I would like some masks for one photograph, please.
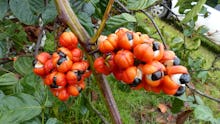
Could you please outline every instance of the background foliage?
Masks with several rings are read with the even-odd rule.
[[[68,28],[62,21],[58,19],[55,5],[53,0],[43,1],[45,0],[1,0],[0,3],[0,123],[6,123],[10,124],[17,123],[31,124],[40,123],[52,124],[65,123],[102,123],[102,120],[97,112],[97,110],[105,117],[107,121],[110,121],[109,116],[101,95],[92,76],[88,81],[86,91],[76,98],[72,98],[66,102],[61,102],[56,99],[43,84],[41,79],[33,74],[32,69],[33,54],[35,50],[36,42],[40,33],[40,27],[43,25],[45,33],[44,35],[46,39],[41,43],[40,51],[52,52],[57,46],[57,36]],[[160,94],[147,93],[143,91],[132,91],[126,86],[115,80],[112,76],[108,76],[109,85],[110,84],[120,112],[122,119],[124,123],[145,123],[149,122],[154,123],[159,122],[163,122],[165,118],[170,117],[170,122],[189,123],[209,122],[214,124],[220,123],[220,119],[219,110],[212,111],[219,106],[214,103],[205,102],[200,97],[189,91],[181,97],[177,98]],[[207,86],[207,82],[220,81],[216,80],[220,73],[213,69],[220,64],[215,62],[218,58],[213,56],[212,60],[207,60],[197,53],[202,49],[200,35],[194,34],[203,34],[207,31],[202,27],[197,30],[194,30],[196,20],[199,12],[205,14],[207,13],[203,5],[207,0],[199,0],[197,5],[192,6],[190,3],[196,0],[179,0],[178,4],[180,13],[186,14],[185,19],[181,22],[174,22],[178,25],[181,25],[183,34],[181,33],[173,34],[173,29],[166,25],[156,18],[156,20],[170,48],[175,51],[182,60],[182,64],[188,67],[191,73],[193,80],[198,87]],[[146,10],[151,6],[157,3],[159,0],[141,0],[137,1],[131,0],[120,0],[133,13],[126,13],[116,2],[102,34],[108,34],[115,31],[118,27],[126,27],[132,30],[148,34],[155,39],[160,40],[159,36],[146,15],[138,11],[141,10]],[[77,15],[81,23],[92,37],[95,30],[98,26],[103,15],[108,2],[107,0],[69,0],[74,11]],[[169,109],[164,114],[157,110],[159,104],[163,103]],[[217,84],[214,95],[219,93]],[[191,11],[184,13],[186,9],[191,9]],[[190,40],[186,37],[191,37]],[[216,55],[214,52],[212,55]]]

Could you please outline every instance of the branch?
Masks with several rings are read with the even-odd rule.
[[[165,49],[167,49],[167,47],[164,37],[163,37],[161,32],[159,28],[151,15],[147,12],[143,10],[140,11],[143,12],[150,20],[154,26],[158,33],[161,39]]]
[[[121,8],[122,6],[122,10],[123,8],[125,12],[130,13],[130,9],[129,11],[119,0],[115,0],[115,1]]]
[[[44,31],[44,26],[40,26],[40,34],[38,36],[37,42],[35,48],[34,56],[36,57],[39,51],[40,45],[43,37]]]
[[[74,12],[72,10],[69,4],[68,0],[55,0],[56,5],[59,15],[63,20],[63,21],[67,23],[73,33],[75,33],[79,40],[79,42],[81,45],[86,51],[86,52],[90,52],[88,47],[90,47],[92,46],[88,44],[92,44],[90,40],[90,36],[89,36],[87,31],[83,28]],[[109,85],[107,81],[105,76],[96,73],[93,66],[92,66],[91,67],[92,70],[100,90],[104,97],[105,103],[108,109],[112,119],[113,123],[118,124],[122,124],[119,112],[118,110]],[[96,58],[93,54],[93,56],[87,54],[87,58],[90,64],[90,65],[93,65],[94,59]],[[107,8],[109,8],[108,6]]]
[[[88,104],[91,108],[101,119],[104,124],[110,124],[107,120],[102,114],[102,113],[97,110],[87,98],[86,99],[86,100]]]
[[[192,86],[188,84],[185,85],[191,90],[191,91],[196,93],[202,96],[210,99],[219,103],[220,103],[220,99],[215,98],[204,93],[196,89]]]
[[[81,43],[79,44],[84,44],[89,41],[90,37],[88,33],[83,27],[80,23],[76,15],[72,10],[71,6],[69,4],[68,0],[55,0],[57,10],[59,14],[60,19],[66,23],[67,23],[67,24],[73,33],[77,36]]]
[[[95,43],[96,42],[98,38],[101,34],[105,26],[107,20],[110,12],[113,4],[114,2],[114,0],[109,0],[107,7],[104,14],[99,28],[94,36],[92,37],[91,42],[91,43]]]
[[[165,49],[167,49],[167,47],[164,37],[163,37],[161,32],[159,28],[155,22],[152,16],[148,13],[143,10],[139,10],[146,15],[150,20],[154,26],[158,33],[160,37]],[[121,6],[127,13],[131,13],[131,11],[126,8],[119,0],[114,1],[117,2],[119,6]]]

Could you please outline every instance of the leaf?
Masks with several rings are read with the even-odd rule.
[[[129,23],[136,22],[136,21],[135,17],[127,13],[122,13],[122,14],[114,16],[113,16],[109,19],[108,20],[106,23],[106,25],[108,29],[112,29],[112,30],[120,27],[125,25]]]
[[[193,29],[189,28],[191,29],[187,28],[183,30],[184,37],[185,35],[187,37],[192,35],[193,31]]]
[[[20,81],[20,82],[24,89],[24,93],[33,94],[35,91],[37,84],[38,86],[40,82],[41,84],[41,78],[40,80],[39,76],[36,76],[32,71],[32,73],[25,75]]]
[[[172,100],[172,106],[171,111],[172,113],[176,113],[180,112],[182,107],[184,106],[184,102],[181,100],[177,98],[174,98],[173,102]]]
[[[170,48],[171,46],[172,50],[176,51],[177,50],[181,49],[184,43],[184,42],[183,38],[179,37],[174,37],[172,40]]]
[[[196,105],[195,109],[194,110],[194,114],[196,119],[207,121],[212,121],[210,120],[214,119],[213,114],[210,108],[204,105]]]
[[[42,13],[42,19],[44,23],[48,23],[51,22],[56,18],[57,14],[56,6],[55,5],[54,0],[51,0],[46,8],[47,9],[43,12]]]
[[[3,91],[1,89],[0,91],[0,99],[2,99],[5,95]]]
[[[197,77],[200,79],[201,79],[202,83],[206,83],[205,82],[207,79],[208,75],[208,71],[202,71],[198,73]]]
[[[198,33],[201,34],[207,33],[209,29],[208,28],[204,26],[200,26],[197,30]]]
[[[0,20],[2,20],[6,13],[8,9],[8,0],[0,0]]]
[[[185,10],[188,10],[192,8],[193,6],[190,4],[195,0],[178,0],[177,5],[176,3],[175,7],[179,6],[179,12],[180,14],[184,14]]]
[[[145,9],[154,4],[157,0],[137,0],[139,1],[133,0],[128,0],[127,3],[127,8],[131,10],[141,10]]]
[[[26,121],[23,123],[21,124],[40,124],[41,122],[39,118],[37,117],[34,118],[30,120]]]
[[[183,112],[182,112],[179,114],[178,115],[176,120],[176,124],[184,124],[186,120],[190,115],[193,111],[191,110],[187,110]]]
[[[32,64],[33,58],[31,57],[18,57],[16,61],[14,63],[14,67],[17,72],[22,75],[24,75],[28,74],[32,72]]]
[[[18,84],[18,77],[13,73],[7,73],[1,76],[0,77],[0,86],[4,86],[15,85],[17,82]]]
[[[201,41],[198,37],[198,39],[193,40],[190,42],[186,42],[186,45],[187,49],[192,50],[196,50],[200,47],[201,43]]]
[[[194,107],[195,106],[194,101],[195,103],[195,97],[196,99],[197,104],[202,105],[204,105],[204,103],[202,99],[200,99],[202,98],[197,95],[196,94],[194,98],[194,96],[189,96],[187,101],[192,102],[191,107]]]
[[[197,16],[198,12],[199,13],[206,1],[207,0],[199,0],[196,5],[192,8],[190,12],[186,14],[185,18],[182,20],[182,23],[186,23],[190,21],[190,20],[196,16]]]
[[[10,8],[12,12],[21,22],[26,24],[28,25],[35,24],[37,20],[37,15],[34,15],[36,14],[32,11],[33,7],[32,9],[32,4],[30,4],[30,1],[32,1],[32,0],[10,0]],[[35,0],[33,1],[38,1],[39,0]]]
[[[61,122],[55,118],[49,118],[46,123],[47,124],[61,124]]]
[[[26,3],[27,1],[30,6],[30,8],[34,14],[35,15],[39,16],[44,10],[44,5],[45,7],[44,3],[45,4],[44,0],[26,0]]]
[[[8,51],[7,48],[7,43],[2,41],[0,41],[0,58],[4,58]]]
[[[38,83],[40,82],[36,82],[35,89],[35,91],[33,95],[35,98],[40,104],[45,106],[46,107],[51,106],[51,105],[50,101],[47,101],[48,97],[47,99],[48,95],[48,93],[47,86],[46,88],[42,82]]]
[[[154,27],[153,29],[150,27],[149,26],[147,22],[148,22],[148,19],[146,15],[142,13],[138,12],[136,12],[135,15],[135,17],[137,21],[136,25],[137,23],[137,25],[136,29],[141,32],[144,33],[146,33],[150,35],[155,31],[153,31]]]
[[[93,31],[94,27],[93,29],[94,25],[92,23],[91,18],[87,13],[83,12],[79,12],[78,15],[79,20],[80,22],[85,28],[90,35],[91,37],[94,33],[94,29]]]
[[[49,52],[50,53],[51,51],[51,53],[57,50],[54,49],[56,49],[56,45],[54,35],[53,33],[48,33],[47,31],[46,36],[47,38],[46,39],[44,47],[44,51]]]
[[[0,123],[5,124],[16,124],[21,123],[25,121],[30,120],[35,117],[41,113],[41,107],[39,103],[35,100],[33,96],[26,94],[22,93],[11,96],[4,96],[4,97],[0,99],[0,111],[1,109],[0,118]],[[5,114],[2,114],[3,113]]]

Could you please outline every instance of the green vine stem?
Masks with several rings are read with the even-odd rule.
[[[99,28],[94,36],[93,38],[92,36],[91,43],[95,43],[96,42],[98,38],[101,34],[105,26],[107,20],[110,12],[113,4],[114,2],[114,0],[109,0],[107,7],[104,14],[102,18],[101,24],[100,24]]]
[[[87,52],[91,52],[87,50],[89,49],[90,50],[88,47],[89,44],[92,44],[90,39],[91,39],[87,32],[82,26],[79,21],[76,15],[73,11],[69,4],[68,0],[55,0],[56,5],[59,16],[63,21],[67,23],[73,33],[75,33],[78,38],[80,43],[82,46],[86,51]],[[93,66],[91,66],[95,78],[100,90],[104,97],[105,103],[108,109],[112,119],[113,123],[118,124],[122,124],[122,123],[119,112],[114,99],[109,85],[107,81],[105,76],[100,74],[97,74],[94,69]],[[95,55],[88,55],[87,53],[87,57],[90,64],[91,65],[93,65],[94,59],[96,58]],[[108,7],[112,4],[107,4],[109,5],[106,9],[110,9],[112,7]],[[112,0],[108,1],[113,3]],[[104,27],[103,25],[102,28]],[[111,10],[107,10],[109,11]],[[103,20],[102,22],[104,22]],[[102,30],[101,28],[100,30]]]

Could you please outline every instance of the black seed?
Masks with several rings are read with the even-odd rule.
[[[159,50],[159,43],[157,42],[153,42],[153,51]]]
[[[79,70],[78,69],[78,74],[81,75],[85,73],[85,71]]]
[[[66,60],[68,59],[62,57],[58,60],[57,64],[60,65]]]
[[[57,84],[56,83],[56,77],[53,77],[53,83],[49,86],[52,88],[58,88]]]
[[[56,77],[53,77],[53,84],[56,84]]]
[[[32,66],[34,67],[36,65],[37,61],[35,58],[32,62]]]
[[[81,79],[81,75],[77,75],[77,81],[80,81]]]
[[[180,80],[181,84],[185,84],[190,82],[191,78],[189,74],[182,74],[179,80]]]
[[[81,93],[82,89],[83,88],[79,87],[78,88],[79,93]]]
[[[130,87],[134,87],[138,86],[141,82],[141,79],[137,78],[135,78],[135,80],[130,84],[129,85]]]
[[[180,59],[177,57],[175,57],[174,60],[173,65],[180,65]]]
[[[62,57],[66,57],[66,56],[63,52],[59,51],[58,50],[58,54],[62,59]]]
[[[57,88],[59,87],[55,84],[51,84],[50,87],[51,88]]]
[[[185,86],[180,86],[177,91],[175,95],[174,93],[174,96],[182,96],[180,95],[184,94],[185,90]]]
[[[133,40],[133,36],[132,33],[128,32],[126,32],[127,37],[129,41],[132,40]]]
[[[163,74],[161,71],[156,71],[158,72],[153,73],[151,79],[154,81],[158,80],[162,78]]]

